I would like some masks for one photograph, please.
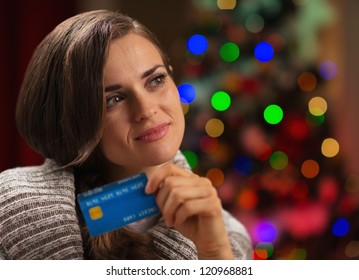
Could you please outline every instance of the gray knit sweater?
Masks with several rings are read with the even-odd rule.
[[[45,160],[44,164],[37,166],[16,168],[4,171],[0,175],[0,259],[84,259],[84,252],[78,218],[76,213],[74,177],[71,171],[58,170],[58,165],[50,160]],[[155,245],[161,253],[158,258],[167,259],[197,259],[197,252],[193,243],[174,229],[167,228],[160,222],[149,230]],[[230,214],[223,210],[223,216],[235,256],[239,259],[250,259],[252,251],[250,239],[243,225],[233,218]],[[178,152],[173,161],[187,169],[189,168],[182,154]]]

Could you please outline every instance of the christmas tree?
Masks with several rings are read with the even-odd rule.
[[[328,80],[335,79],[338,70],[335,61],[318,60],[319,45],[318,35],[322,28],[336,15],[327,0],[308,1],[264,0],[219,0],[193,1],[197,13],[196,20],[186,39],[187,47],[183,64],[183,78],[178,88],[180,93],[187,124],[185,138],[182,149],[195,172],[208,177],[217,188],[225,208],[246,225],[253,241],[255,259],[314,259],[359,258],[358,223],[354,218],[358,213],[358,202],[351,194],[358,187],[344,172],[339,143],[333,134],[330,117],[330,101],[326,95],[325,87]]]

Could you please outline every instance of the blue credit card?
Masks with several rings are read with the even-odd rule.
[[[159,213],[159,209],[157,205],[153,194],[148,195],[144,191],[147,181],[147,177],[145,173],[141,173],[132,177],[102,186],[77,195],[78,202],[91,236],[97,236],[102,234],[122,227],[126,225],[145,218],[155,215]]]

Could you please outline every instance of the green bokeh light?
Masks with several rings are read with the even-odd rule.
[[[266,250],[267,254],[267,258],[271,257],[273,255],[274,251],[274,247],[272,243],[268,242],[260,242],[256,245],[255,249],[258,250]]]
[[[198,157],[196,153],[192,151],[188,150],[182,152],[189,164],[191,168],[195,168],[197,166],[198,162]]]
[[[219,91],[214,93],[211,99],[211,103],[214,109],[218,111],[224,111],[228,109],[230,107],[231,103],[231,98],[228,93],[227,93],[223,91]]]
[[[290,252],[289,259],[298,260],[305,260],[307,257],[307,253],[305,249],[301,248],[295,248]]]
[[[270,104],[272,105],[267,106],[265,110],[264,111],[264,120],[270,124],[278,124],[283,118],[283,111],[281,107],[275,104]]]
[[[239,46],[232,42],[228,42],[224,44],[223,44],[220,49],[220,56],[224,61],[228,62],[232,62],[238,59],[239,55],[240,55],[240,51]]]
[[[313,115],[308,111],[306,114],[306,120],[309,125],[314,127],[318,127],[322,125],[323,124],[325,120],[325,116],[324,114],[319,116],[315,116]]]
[[[285,168],[288,164],[288,157],[285,153],[280,151],[276,151],[275,153],[274,151],[270,157],[269,162],[272,168],[277,170],[281,170]]]

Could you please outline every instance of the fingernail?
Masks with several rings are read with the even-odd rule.
[[[146,194],[150,194],[151,193],[150,189],[150,185],[148,182],[145,187],[145,192]]]

